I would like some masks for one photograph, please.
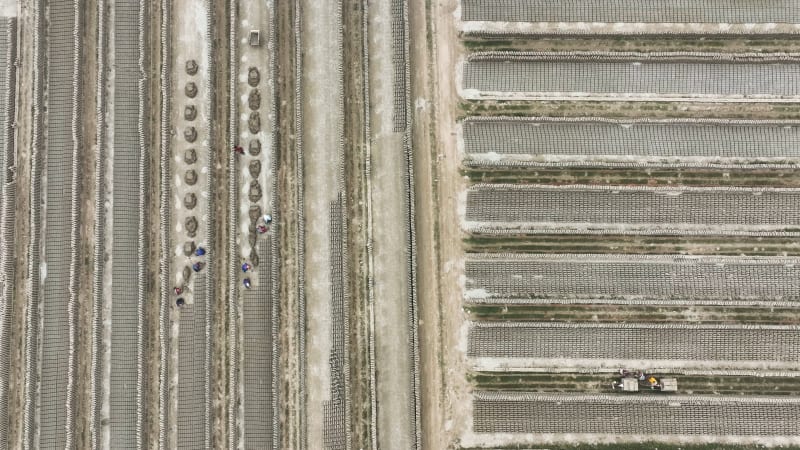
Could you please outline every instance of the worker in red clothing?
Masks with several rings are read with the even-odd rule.
[[[244,150],[242,146],[236,145],[238,146],[234,146],[233,151],[236,153],[240,154],[244,154]]]

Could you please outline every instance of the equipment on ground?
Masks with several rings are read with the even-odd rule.
[[[259,46],[260,44],[260,31],[258,30],[250,30],[249,35],[249,45],[254,46]]]
[[[677,392],[677,380],[674,378],[661,378],[651,374],[648,374],[643,371],[632,371],[625,369],[619,369],[620,378],[612,383],[612,389],[616,391],[629,392],[651,391],[668,392]]]

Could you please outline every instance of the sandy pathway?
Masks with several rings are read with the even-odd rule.
[[[331,295],[329,223],[330,204],[340,190],[338,175],[340,165],[339,140],[342,133],[343,111],[339,110],[341,90],[340,76],[332,62],[339,58],[341,37],[336,2],[307,1],[302,6],[304,61],[303,89],[305,182],[306,252],[307,348],[307,448],[323,448],[323,404],[330,399],[329,357],[331,345]]]
[[[405,449],[414,447],[413,412],[411,335],[407,326],[409,313],[409,297],[407,264],[408,240],[406,185],[404,179],[406,164],[403,146],[403,133],[393,131],[394,66],[392,62],[391,2],[387,0],[369,3],[369,21],[371,156],[371,200],[374,207],[372,218],[374,262],[375,354],[377,394],[377,426],[378,446],[383,449]]]

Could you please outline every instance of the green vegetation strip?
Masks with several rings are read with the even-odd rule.
[[[558,393],[579,392],[588,394],[612,392],[609,385],[618,378],[613,374],[538,373],[517,372],[513,373],[481,372],[472,372],[467,375],[468,380],[476,389],[487,390],[517,391]],[[792,377],[726,376],[711,376],[662,373],[655,373],[655,376],[677,378],[679,393],[688,394],[717,395],[751,395],[794,396],[800,394],[800,378]],[[643,391],[637,394],[619,394],[622,395],[667,395],[659,392]]]
[[[602,37],[576,36],[568,38],[554,37],[519,38],[515,37],[483,37],[469,36],[463,42],[464,48],[470,52],[483,51],[594,51],[655,52],[674,51],[771,53],[794,52],[800,51],[800,42],[794,37],[789,38],[773,37],[756,37],[747,39],[737,38],[694,37],[669,36],[668,38],[648,36],[618,36]]]
[[[625,185],[670,186],[682,185],[689,186],[740,186],[749,187],[756,186],[800,188],[800,172],[796,169],[669,169],[648,170],[639,168],[633,169],[602,169],[598,168],[582,169],[556,169],[519,166],[521,167],[505,167],[498,169],[479,167],[467,167],[462,171],[474,183],[530,183],[563,185],[568,184]]]
[[[486,100],[464,100],[459,103],[460,119],[469,115],[534,116],[584,117],[598,116],[602,117],[635,118],[647,117],[652,118],[718,118],[741,119],[800,119],[800,104],[786,103],[716,103],[694,102],[626,102],[591,101],[560,101],[556,100],[544,101]]]
[[[472,235],[463,239],[468,252],[489,253],[503,253],[507,252],[524,253],[610,253],[633,254],[676,254],[699,255],[800,256],[800,240],[791,238],[767,237],[754,237],[670,236],[605,235],[599,238],[595,236],[567,235]]]
[[[796,325],[800,324],[800,308],[776,308],[701,306],[644,306],[605,304],[531,304],[529,305],[469,305],[464,308],[472,320],[493,321],[554,321],[575,323],[580,322],[603,323],[617,323],[624,322],[718,324],[769,324]]]

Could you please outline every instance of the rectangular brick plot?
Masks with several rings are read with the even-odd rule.
[[[667,162],[699,166],[711,164],[774,163],[797,162],[800,157],[800,123],[791,121],[781,122],[750,120],[699,120],[688,119],[656,120],[634,119],[620,120],[605,118],[490,118],[481,117],[465,119],[461,125],[460,139],[467,157],[484,160],[481,165],[503,165],[507,161],[527,161],[560,165],[591,165],[602,166],[612,162],[631,164],[652,165]]]
[[[795,420],[800,414],[800,400],[792,398],[754,397],[670,396],[579,395],[491,392],[476,392],[473,401],[473,419],[475,432],[482,433],[578,433],[658,435],[757,436],[800,436],[800,421]]]
[[[468,254],[466,262],[466,297],[482,298],[598,299],[603,298],[651,300],[682,300],[769,301],[800,301],[800,260],[795,258],[773,257],[721,257],[610,255],[581,254],[569,255],[510,255]]]
[[[781,235],[794,234],[800,229],[800,191],[789,189],[713,188],[680,188],[575,185],[571,186],[480,184],[468,189],[466,213],[467,227],[470,231],[501,232],[557,232],[645,234],[717,234]]]
[[[462,67],[461,94],[466,99],[499,98],[529,99],[573,97],[618,100],[645,100],[649,99],[682,100],[734,99],[760,101],[780,99],[800,101],[800,65],[796,59],[781,55],[748,56],[742,55],[663,53],[649,54],[605,52],[569,53],[513,52],[487,52],[470,55]]]
[[[560,360],[697,361],[712,365],[723,365],[727,362],[748,362],[757,361],[778,366],[800,363],[800,327],[792,326],[749,325],[637,324],[554,323],[550,322],[482,322],[472,324],[469,330],[467,356],[475,358],[521,358],[541,360],[555,359]]]
[[[793,0],[765,0],[761,1],[741,0],[662,0],[655,2],[651,0],[616,0],[582,1],[578,2],[559,0],[461,0],[462,21],[539,22],[673,23],[800,23],[800,4]]]

